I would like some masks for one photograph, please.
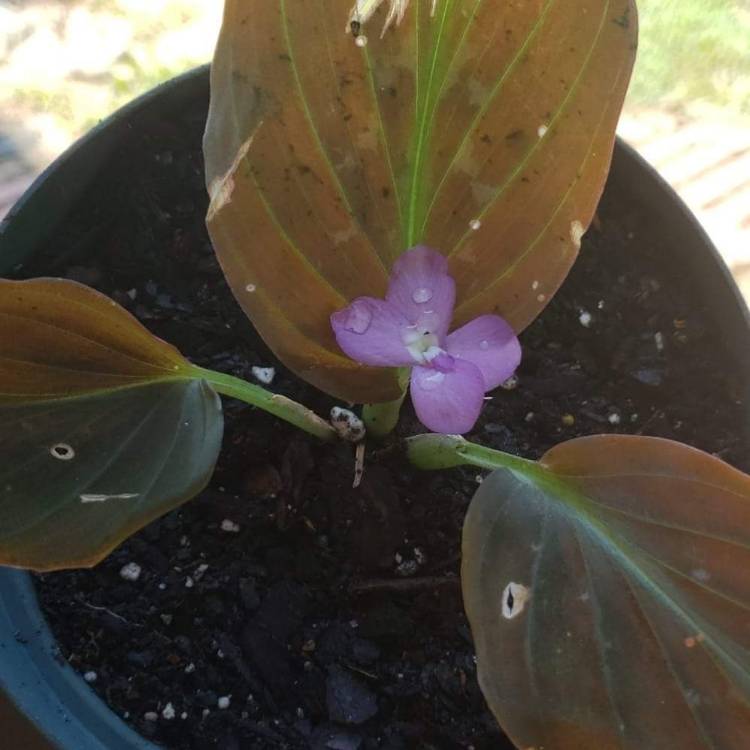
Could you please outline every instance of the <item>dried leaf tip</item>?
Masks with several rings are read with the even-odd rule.
[[[369,20],[385,0],[356,0],[350,14],[345,31],[357,38],[363,25]],[[396,26],[400,25],[408,8],[410,0],[388,0],[390,7],[381,34],[381,39],[395,21]],[[437,0],[432,0],[431,7],[431,17],[436,13]]]

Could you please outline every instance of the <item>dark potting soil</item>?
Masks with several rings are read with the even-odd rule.
[[[144,529],[93,570],[40,575],[37,581],[42,603],[64,656],[113,709],[147,737],[173,750],[312,748],[316,750],[508,748],[478,689],[470,633],[463,613],[458,582],[461,523],[480,476],[474,469],[421,474],[406,464],[396,444],[369,445],[363,485],[354,491],[352,447],[324,445],[241,403],[227,402],[224,447],[211,485],[194,500]],[[627,198],[609,189],[573,272],[551,304],[522,337],[524,357],[515,389],[496,391],[469,439],[532,458],[568,438],[606,431],[656,435],[689,442],[746,469],[748,462],[735,370],[684,271],[669,260]],[[272,388],[325,413],[333,402],[289,373],[261,342],[228,291],[204,230],[206,199],[201,168],[200,138],[206,110],[198,108],[133,133],[38,260],[21,274],[67,275],[103,290],[200,365],[252,379],[252,366],[276,367]],[[407,407],[398,430],[402,436],[422,431]],[[132,562],[141,570],[136,580],[125,580],[121,569]]]

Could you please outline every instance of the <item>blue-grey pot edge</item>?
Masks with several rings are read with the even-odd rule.
[[[0,652],[3,658],[0,673],[0,691],[40,732],[39,747],[43,747],[42,736],[49,742],[49,747],[76,750],[156,750],[156,746],[142,738],[107,707],[75,670],[70,667],[63,656],[39,606],[32,577],[23,571],[3,567],[0,571]]]

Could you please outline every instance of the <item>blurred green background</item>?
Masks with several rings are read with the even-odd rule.
[[[750,115],[750,0],[639,0],[641,34],[639,55],[628,100],[630,105],[667,105],[683,108],[708,104]]]

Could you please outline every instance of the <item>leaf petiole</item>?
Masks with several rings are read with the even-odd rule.
[[[463,465],[472,465],[486,469],[510,469],[526,477],[538,479],[547,472],[538,462],[526,459],[469,442],[459,435],[435,434],[418,435],[407,439],[407,455],[411,463],[419,469],[431,470],[451,468]]]
[[[401,368],[399,372],[399,382],[402,388],[402,392],[400,397],[390,402],[364,404],[362,415],[368,434],[376,438],[383,438],[390,434],[395,428],[399,418],[400,411],[408,391],[410,368]]]
[[[193,366],[190,372],[195,378],[204,380],[220,394],[240,400],[276,416],[324,441],[332,441],[338,439],[338,435],[331,424],[306,407],[282,395],[273,393],[261,387],[230,375],[199,367]]]

